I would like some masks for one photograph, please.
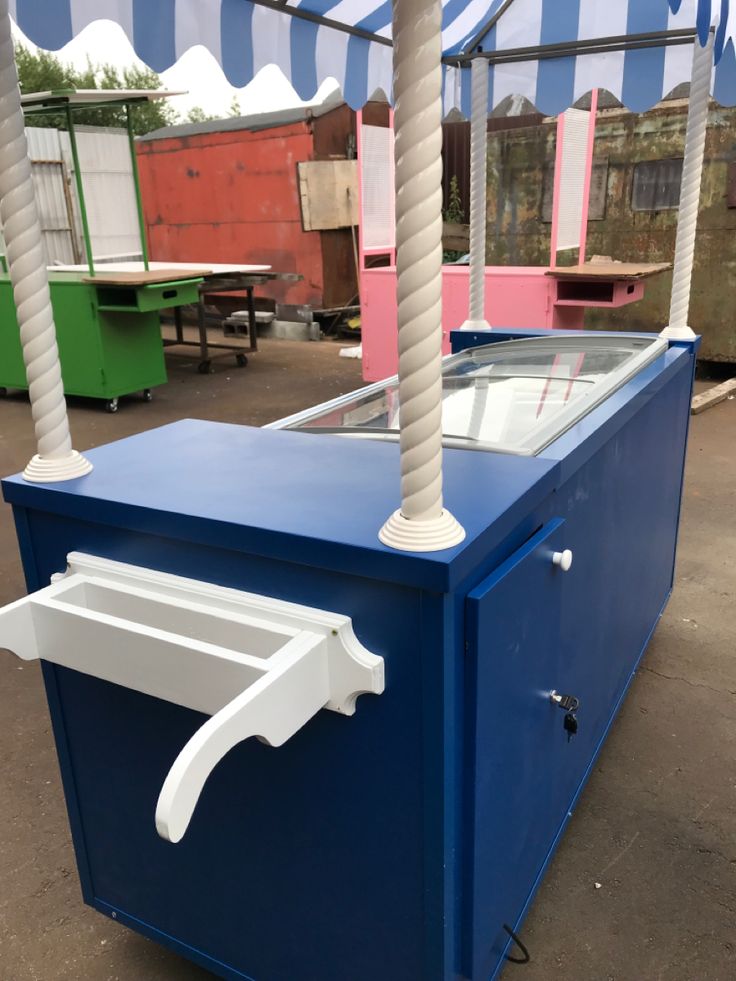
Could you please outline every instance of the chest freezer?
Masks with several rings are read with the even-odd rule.
[[[193,960],[221,978],[251,981],[485,981],[498,975],[672,589],[695,346],[638,335],[519,336],[498,332],[458,336],[443,373],[444,493],[467,538],[444,552],[402,553],[382,545],[376,533],[396,504],[399,464],[395,378],[262,429],[187,420],[90,450],[94,471],[79,480],[53,485],[28,484],[19,475],[2,481],[5,498],[12,505],[30,595],[0,612],[0,646],[42,664],[84,900],[98,911]]]
[[[468,349],[444,359],[442,374],[442,422],[445,446],[535,456],[667,350],[667,342],[655,336],[576,334],[539,336],[489,344]],[[283,428],[394,441],[399,439],[399,379],[395,376],[272,424],[272,428]]]

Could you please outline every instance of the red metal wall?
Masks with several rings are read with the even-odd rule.
[[[258,292],[284,303],[321,307],[324,289],[320,232],[303,232],[297,178],[297,162],[313,159],[313,139],[308,122],[298,122],[274,129],[254,132],[243,130],[170,138],[137,143],[143,200],[152,259],[167,261],[224,262],[268,264],[277,271],[301,273],[304,281],[294,284],[274,282]]]

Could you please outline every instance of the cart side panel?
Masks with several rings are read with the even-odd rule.
[[[467,611],[470,664],[468,691],[469,713],[474,712],[475,765],[469,781],[473,827],[467,874],[464,972],[472,981],[484,981],[500,969],[509,938],[503,924],[513,929],[520,924],[669,596],[672,584],[692,377],[692,356],[683,357],[664,385],[577,470],[573,472],[550,501],[550,513],[543,529],[469,595]],[[565,713],[550,700],[552,690],[579,698],[578,733],[569,736],[564,727]],[[552,564],[552,553],[569,548],[573,554],[572,566],[566,574]]]
[[[51,279],[50,288],[64,388],[66,395],[78,395],[102,398],[107,397],[105,382],[104,367],[98,323],[94,289],[88,285],[80,282],[75,276],[57,280]]]
[[[12,285],[7,273],[0,272],[0,387],[25,389],[27,385]]]
[[[82,522],[16,508],[29,587],[35,589],[64,567],[67,552],[77,550],[348,614],[362,643],[386,660],[387,689],[382,696],[362,696],[351,719],[323,710],[280,749],[251,740],[234,749],[211,775],[184,840],[175,846],[157,837],[154,822],[156,800],[169,767],[205,716],[48,663],[44,672],[86,902],[226,978],[250,978],[256,981],[404,981],[408,978],[441,980],[442,895],[427,890],[428,867],[441,869],[442,807],[443,766],[423,746],[423,726],[441,727],[441,719],[426,717],[442,709],[434,681],[422,676],[424,657],[435,669],[442,660],[442,600],[411,589]]]
[[[66,394],[105,396],[103,367],[96,312],[94,290],[76,277],[67,277],[61,280],[51,280],[50,289],[64,386]],[[0,387],[27,389],[27,382],[23,362],[19,328],[13,297],[12,285],[5,274],[0,282]]]
[[[108,399],[150,388],[166,383],[167,376],[161,332],[159,311],[138,312],[134,313],[99,311],[99,337],[102,354],[105,394]]]
[[[107,399],[163,384],[167,380],[158,312],[111,313],[99,310],[95,288],[73,275],[63,275],[51,280],[50,287],[65,394]],[[27,385],[12,287],[8,278],[0,274],[0,387],[26,389]]]

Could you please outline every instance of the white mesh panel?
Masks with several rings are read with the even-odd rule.
[[[395,249],[395,199],[394,176],[394,135],[392,129],[370,126],[361,126],[361,199],[362,203],[361,228],[363,249]]]

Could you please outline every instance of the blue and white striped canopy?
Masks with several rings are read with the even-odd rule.
[[[459,59],[481,46],[490,63],[490,109],[509,95],[525,95],[542,113],[557,114],[594,87],[606,88],[631,109],[642,112],[690,77],[695,31],[703,43],[712,25],[717,28],[713,94],[723,104],[736,104],[736,0],[444,0],[443,47],[446,62],[445,109],[469,107],[469,71]],[[215,56],[232,85],[244,86],[267,64],[277,64],[303,99],[311,99],[325,78],[336,78],[350,106],[360,107],[378,90],[391,97],[391,0],[52,0],[11,0],[11,12],[22,31],[39,47],[57,50],[94,20],[108,19],[121,24],[140,58],[159,72],[171,66],[193,45],[203,45]]]

